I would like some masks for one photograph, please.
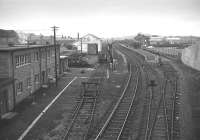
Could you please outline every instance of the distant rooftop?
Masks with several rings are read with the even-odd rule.
[[[176,37],[167,37],[166,40],[180,40],[182,38]]]
[[[24,49],[37,48],[48,47],[49,46],[49,47],[54,45],[26,45],[28,44],[24,45],[19,44],[21,45],[15,45],[11,46],[5,45],[0,45],[0,51],[12,51]]]
[[[13,30],[8,30],[0,29],[0,39],[2,37],[6,38],[13,37],[18,37],[17,33]]]
[[[86,36],[91,36],[98,39],[102,39],[92,34],[87,34],[82,37],[80,38],[88,37]]]
[[[69,57],[68,56],[64,56],[62,55],[61,54],[60,59],[64,59]]]
[[[164,37],[157,36],[155,37],[150,37],[150,41],[160,41],[164,39]]]

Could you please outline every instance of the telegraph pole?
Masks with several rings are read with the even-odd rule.
[[[82,53],[82,38],[80,38],[81,44],[81,55]]]
[[[113,62],[113,42],[109,43],[108,39],[107,41],[108,47],[108,53],[110,57],[110,62],[112,66],[112,71],[113,69],[113,65],[114,67]]]
[[[53,40],[54,39],[55,55],[55,78],[56,82],[55,80],[56,83],[56,87],[57,85],[57,51],[56,47],[57,49],[56,42],[56,29],[57,31],[59,27],[54,26],[50,28],[54,29],[53,30],[54,36]]]

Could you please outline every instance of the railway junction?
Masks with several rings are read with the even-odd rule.
[[[189,136],[185,136],[183,127],[182,118],[183,112],[181,101],[182,90],[181,87],[181,80],[179,72],[170,62],[170,60],[165,58],[161,58],[162,65],[156,55],[143,50],[134,50],[120,43],[115,43],[113,46],[113,57],[116,63],[114,69],[110,69],[110,65],[105,63],[100,65],[93,71],[88,74],[78,75],[75,74],[76,78],[65,88],[60,92],[60,96],[43,112],[41,117],[35,121],[35,119],[26,125],[17,133],[15,135],[5,136],[2,138],[12,139],[17,137],[20,140],[37,140],[35,139],[47,140],[123,140],[185,140],[189,138]]]

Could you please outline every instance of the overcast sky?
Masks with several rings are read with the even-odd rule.
[[[49,27],[55,25],[60,27],[58,34],[70,35],[75,36],[79,32],[83,35],[87,33],[92,33],[101,37],[111,37],[135,35],[139,32],[145,33],[165,35],[196,35],[200,36],[200,0],[0,0],[0,28],[6,29],[23,30],[29,32],[33,32],[45,34],[51,33],[51,29]]]

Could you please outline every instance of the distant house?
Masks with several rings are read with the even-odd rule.
[[[164,37],[160,36],[151,36],[149,41],[150,43],[150,45],[158,45],[164,43],[165,40]]]
[[[181,38],[177,37],[166,37],[166,41],[170,43],[168,44],[176,44],[181,43]]]
[[[139,46],[140,47],[145,47],[149,46],[149,40],[150,36],[146,34],[147,35],[139,33],[138,32],[137,36],[134,37],[135,42],[134,46],[136,46],[137,43]]]
[[[77,50],[83,53],[92,54],[97,54],[101,52],[102,50],[102,40],[98,37],[92,34],[88,34],[79,39],[75,42],[73,44],[76,48],[77,46]]]
[[[44,45],[48,44],[46,45],[50,44],[53,44],[53,36],[48,36],[38,35],[30,34],[28,38],[30,44]]]
[[[6,30],[0,29],[0,44],[1,46],[0,47],[4,45],[10,44],[14,44],[18,43],[18,38],[19,40],[18,34],[13,30]]]

